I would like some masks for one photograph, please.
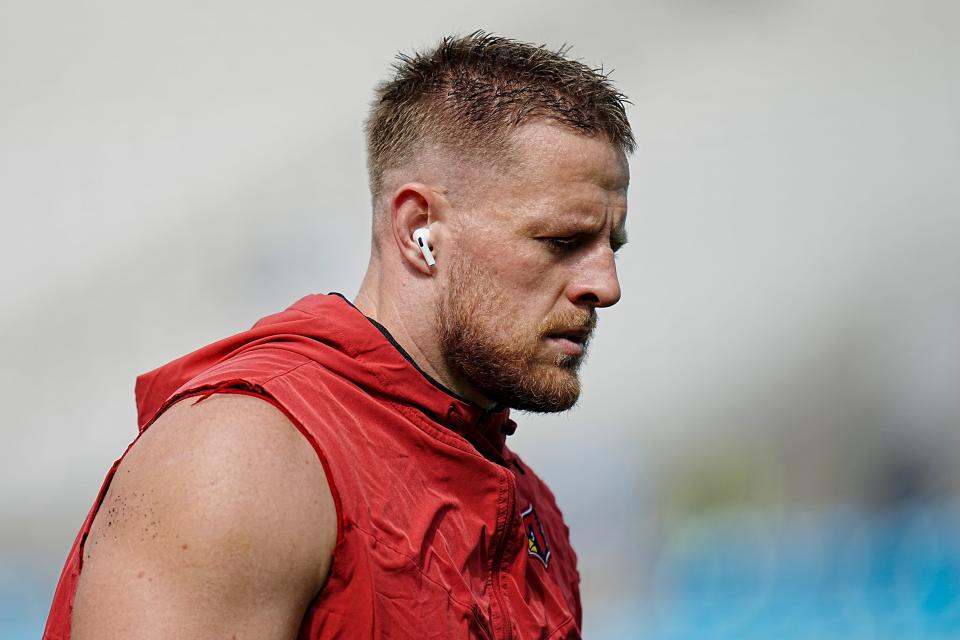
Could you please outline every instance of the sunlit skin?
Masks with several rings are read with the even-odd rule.
[[[426,161],[410,175],[419,181],[399,184],[387,202],[390,227],[383,225],[370,267],[356,302],[360,309],[386,326],[425,371],[461,395],[487,407],[506,399],[477,376],[451,362],[434,314],[455,305],[470,311],[460,318],[463,334],[479,337],[496,351],[492,360],[547,394],[558,385],[566,387],[567,405],[535,410],[562,410],[574,402],[579,392],[575,369],[584,355],[585,339],[595,309],[613,305],[621,298],[614,253],[626,242],[625,226],[629,175],[625,155],[605,139],[583,135],[554,124],[537,123],[520,126],[513,139],[515,153],[508,169],[466,171],[460,166]],[[428,268],[410,238],[414,228],[428,225],[437,266]]]
[[[613,253],[623,244],[628,173],[624,156],[610,143],[545,123],[520,127],[506,169],[478,166],[469,160],[433,152],[384,177],[389,189],[377,200],[371,262],[355,304],[365,313],[385,325],[423,370],[460,395],[486,407],[502,404],[546,411],[562,410],[579,396],[576,368],[583,356],[585,333],[597,308],[614,305],[621,296]],[[86,540],[84,562],[74,602],[71,636],[75,640],[149,638],[293,638],[306,610],[326,582],[338,536],[338,519],[334,498],[315,450],[280,410],[263,400],[243,395],[217,394],[198,403],[190,396],[165,411],[120,464]],[[412,238],[414,229],[429,226],[437,266],[428,268]],[[466,353],[467,365],[452,356],[457,349]],[[451,324],[444,342],[441,324]]]

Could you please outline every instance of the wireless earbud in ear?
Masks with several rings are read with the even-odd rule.
[[[435,266],[435,260],[429,245],[430,230],[426,227],[422,227],[415,230],[412,235],[412,239],[416,242],[428,266]]]

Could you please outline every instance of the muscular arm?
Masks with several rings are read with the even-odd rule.
[[[309,443],[275,407],[260,399],[237,395],[215,395],[197,404],[191,397],[170,408],[147,430],[120,465],[85,543],[84,562],[73,611],[73,640],[241,638],[294,639],[306,609],[327,576],[337,531],[335,508],[320,461]]]

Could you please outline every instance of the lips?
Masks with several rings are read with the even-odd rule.
[[[551,331],[545,337],[559,349],[563,354],[568,356],[579,357],[583,355],[585,351],[585,347],[589,336],[589,329],[582,328],[574,328]]]
[[[544,321],[539,328],[543,340],[550,345],[551,350],[556,351],[563,355],[574,359],[565,360],[571,364],[578,362],[585,354],[586,348],[597,322],[596,313],[592,310],[581,310],[577,309],[553,314]]]
[[[547,334],[547,337],[565,339],[582,345],[586,342],[589,334],[589,329],[585,327],[579,327],[552,331]]]

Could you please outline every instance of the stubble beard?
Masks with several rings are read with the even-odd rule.
[[[585,357],[587,340],[583,341],[584,355],[576,356],[559,353],[548,356],[540,353],[544,337],[553,331],[574,327],[587,327],[591,332],[596,323],[596,315],[594,311],[580,310],[554,314],[546,318],[534,329],[517,327],[513,318],[503,316],[510,307],[502,292],[491,291],[491,279],[484,276],[476,266],[463,262],[450,271],[457,275],[439,297],[435,313],[441,346],[448,368],[489,398],[502,405],[521,410],[535,412],[559,412],[572,408],[579,398],[581,387],[577,372]]]

